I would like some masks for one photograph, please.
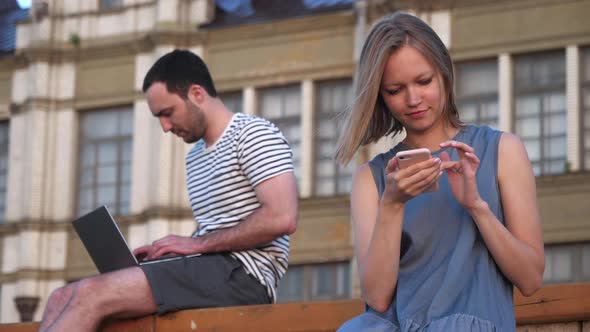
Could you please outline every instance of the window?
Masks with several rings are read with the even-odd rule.
[[[496,59],[491,59],[482,61],[462,63],[456,65],[456,101],[461,120],[466,123],[471,123],[479,125],[486,125],[494,128],[498,128],[498,64]]]
[[[576,243],[572,244],[567,244],[545,245],[545,271],[543,276],[544,282],[549,283],[585,282],[590,281],[590,243]]]
[[[4,222],[5,218],[7,193],[6,191],[7,187],[8,162],[9,154],[8,155],[9,141],[9,121],[2,121],[0,124],[0,222]]]
[[[81,116],[80,129],[80,144],[78,182],[78,195],[77,214],[81,215],[103,204],[107,205],[112,213],[116,215],[124,215],[128,213],[130,202],[131,168],[132,150],[133,115],[131,108],[124,107],[114,109],[83,112]]]
[[[566,168],[566,153],[567,149],[566,126],[565,67],[565,56],[563,51],[521,56],[515,58],[514,66],[515,116],[514,120],[515,131],[522,139],[525,145],[536,175],[563,173]]]
[[[290,266],[285,275],[280,282],[278,290],[278,303],[292,302],[332,300],[350,298],[350,262],[337,262],[335,263],[329,263],[302,265]]]
[[[583,118],[581,122],[582,126],[581,131],[583,155],[582,156],[582,168],[590,171],[590,47],[586,47],[582,52],[581,56],[582,62],[581,86],[582,106],[582,116]]]
[[[102,10],[106,10],[111,9],[118,8],[123,6],[123,0],[99,0],[99,9]]]
[[[222,101],[227,108],[231,111],[235,113],[239,113],[243,112],[243,102],[242,91],[236,91],[232,92],[228,92],[220,93],[219,96]]]
[[[301,143],[301,98],[300,85],[287,85],[289,86],[276,87],[261,89],[259,97],[259,102],[260,108],[259,115],[277,125],[288,141],[293,152],[293,159],[296,177],[300,179]]]
[[[342,120],[339,114],[352,104],[352,83],[350,79],[341,80],[318,82],[316,90],[315,125],[314,141],[314,180],[313,185],[314,194],[320,196],[328,196],[338,194],[345,194],[350,192],[352,183],[353,162],[345,167],[339,166],[334,160],[333,156]]]

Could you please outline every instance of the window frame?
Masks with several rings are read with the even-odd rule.
[[[243,90],[232,90],[228,91],[218,92],[218,96],[227,108],[233,113],[244,113],[244,94]],[[226,100],[231,100],[231,104],[233,104],[234,99],[232,98],[238,98],[239,100],[239,110],[235,110],[231,108],[226,104]]]
[[[298,181],[301,181],[301,173],[297,174],[297,170],[302,171],[304,158],[302,149],[304,140],[303,139],[302,131],[303,123],[302,87],[300,82],[293,82],[282,85],[270,86],[257,88],[257,114],[272,123],[278,128],[288,141],[291,148],[293,150],[293,146],[297,143],[299,154],[297,157],[293,151],[293,161],[296,175],[298,175]],[[277,117],[270,117],[264,113],[263,106],[263,102],[264,94],[271,91],[281,91],[281,115]],[[285,93],[282,91],[286,91],[290,89],[294,89],[297,90],[299,103],[299,110],[298,114],[285,116],[284,112],[286,103]],[[300,134],[295,136],[296,140],[291,139],[282,126],[286,125],[289,126],[298,125],[300,129]]]
[[[530,161],[533,167],[538,166],[540,172],[535,176],[553,175],[564,174],[568,160],[567,153],[563,157],[557,158],[550,158],[546,157],[545,148],[551,141],[557,138],[562,138],[566,140],[566,148],[567,146],[567,136],[568,132],[567,127],[567,94],[566,87],[567,73],[565,49],[556,49],[540,52],[515,55],[513,69],[513,84],[512,95],[513,111],[511,115],[512,119],[512,126],[511,131],[519,135],[526,147],[526,141],[538,141],[539,145],[539,159]],[[519,88],[516,81],[517,63],[520,59],[526,58],[537,63],[539,59],[548,58],[559,55],[563,61],[564,69],[563,83],[554,83],[541,87],[537,86],[533,87]],[[545,105],[545,99],[556,93],[562,93],[565,99],[564,110],[558,113],[565,117],[566,124],[562,135],[548,134],[545,122],[549,117],[554,116],[557,112],[550,112]],[[536,97],[540,104],[538,115],[518,115],[517,106],[517,100],[520,98],[525,98],[531,96]],[[515,130],[519,121],[532,118],[538,119],[539,131],[539,135],[533,138],[522,135]],[[552,172],[549,165],[554,162],[563,160],[564,164],[561,172]]]
[[[342,188],[341,180],[347,176],[352,177],[354,170],[352,167],[352,162],[346,167],[340,165],[332,159],[333,165],[333,174],[330,178],[334,185],[334,189],[332,193],[328,194],[320,194],[319,192],[318,163],[322,159],[319,155],[319,146],[324,143],[336,142],[338,138],[340,127],[344,123],[336,124],[335,137],[330,139],[320,138],[318,132],[319,125],[322,120],[334,119],[338,117],[338,112],[322,112],[320,105],[321,101],[320,90],[325,83],[332,91],[335,86],[342,87],[338,84],[349,83],[349,93],[353,93],[353,82],[352,78],[347,77],[342,78],[321,80],[314,82],[314,97],[313,122],[314,134],[311,154],[312,168],[311,174],[312,186],[312,196],[317,197],[332,197],[342,195],[348,195],[349,191]],[[351,107],[352,98],[350,101],[346,102],[343,107]],[[320,179],[325,179],[329,177],[323,177]]]
[[[133,158],[131,156],[129,161],[123,161],[123,146],[129,139],[131,146],[131,153],[133,153],[133,132],[134,130],[132,122],[131,129],[131,133],[122,135],[118,127],[116,136],[91,140],[91,145],[97,147],[105,143],[116,143],[117,146],[115,167],[116,171],[114,186],[115,190],[115,196],[113,200],[115,206],[108,206],[111,213],[116,216],[124,216],[129,213],[121,213],[123,203],[128,204],[126,211],[129,211],[131,203],[131,194]],[[81,110],[78,113],[78,121],[76,171],[75,187],[76,199],[74,205],[74,215],[79,216],[90,211],[80,211],[80,197],[83,189],[90,188],[93,194],[93,207],[104,204],[98,201],[98,196],[97,192],[101,185],[96,180],[99,166],[97,157],[93,164],[90,168],[93,176],[91,184],[82,186],[81,181],[82,172],[86,169],[83,165],[82,159],[83,153],[83,148],[88,145],[83,136],[83,125],[84,117],[93,113],[95,114],[105,112],[130,112],[133,120],[134,113],[134,109],[132,104],[121,105],[95,109]],[[120,195],[123,187],[122,174],[122,170],[127,162],[129,165],[129,194],[128,201],[122,201]],[[96,149],[94,154],[98,153],[98,149]]]
[[[459,104],[476,104],[477,106],[475,113],[475,118],[474,123],[478,125],[488,125],[492,120],[496,120],[493,127],[498,128],[499,126],[500,115],[499,104],[499,87],[497,84],[494,92],[479,93],[465,96],[459,93],[460,68],[464,65],[478,65],[495,64],[495,72],[497,81],[499,82],[499,64],[497,58],[484,58],[473,60],[461,61],[454,64],[456,76],[455,77],[455,102],[461,119],[462,110]],[[489,118],[484,122],[482,122],[482,105],[486,104],[495,101],[497,106],[497,111],[494,119]]]
[[[351,268],[352,264],[350,260],[340,260],[331,262],[300,264],[290,266],[286,273],[294,269],[302,269],[302,277],[298,283],[301,288],[301,297],[294,297],[283,300],[284,296],[279,293],[280,286],[277,290],[278,303],[305,302],[342,300],[350,298],[352,294],[351,285]],[[337,285],[340,277],[342,279],[344,295],[334,294],[326,296],[321,296],[313,293],[318,283],[316,278],[317,268],[319,267],[327,267],[336,272],[332,274],[334,279],[332,284]],[[282,282],[284,281],[286,276],[283,276]],[[340,269],[344,270],[340,274]]]
[[[590,242],[586,241],[586,242],[563,243],[547,244],[545,245],[546,267],[543,277],[543,283],[548,284],[576,283],[579,282],[590,282],[590,274],[584,274],[584,249],[590,250]],[[571,274],[569,278],[563,279],[552,279],[546,275],[550,273],[554,274],[553,261],[558,259],[552,254],[557,251],[563,251],[571,253],[570,260],[571,264],[569,273]],[[590,262],[586,262],[586,269],[590,270]]]
[[[97,6],[98,10],[102,12],[105,11],[116,11],[122,9],[125,5],[125,0],[115,0],[119,3],[113,4],[109,2],[114,0],[111,0],[97,0]]]

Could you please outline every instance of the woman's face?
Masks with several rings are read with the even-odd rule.
[[[443,99],[442,90],[442,81],[439,73],[418,50],[410,46],[403,46],[390,56],[385,67],[380,87],[380,93],[388,109],[396,119],[401,122],[407,132],[422,132],[442,124]]]

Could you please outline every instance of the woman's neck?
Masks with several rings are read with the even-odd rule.
[[[457,134],[460,129],[452,126],[450,123],[449,125],[441,126],[437,129],[433,129],[420,132],[412,132],[406,131],[406,136],[402,143],[412,149],[422,148],[426,148],[432,151],[440,150],[440,143],[450,140]]]

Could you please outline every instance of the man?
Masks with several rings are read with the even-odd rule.
[[[185,50],[176,50],[161,57],[148,72],[144,80],[143,89],[152,114],[158,119],[164,132],[170,131],[188,143],[196,143],[186,158],[188,192],[193,213],[199,225],[192,237],[170,235],[135,250],[134,254],[142,259],[154,259],[166,254],[184,255],[198,253],[202,255],[124,269],[81,280],[58,289],[50,295],[39,331],[96,331],[102,319],[132,317],[192,308],[271,303],[276,299],[275,291],[278,281],[286,271],[289,245],[288,235],[295,231],[297,222],[297,194],[290,149],[284,137],[275,126],[263,119],[229,111],[218,97],[211,77],[205,64],[197,55]]]

